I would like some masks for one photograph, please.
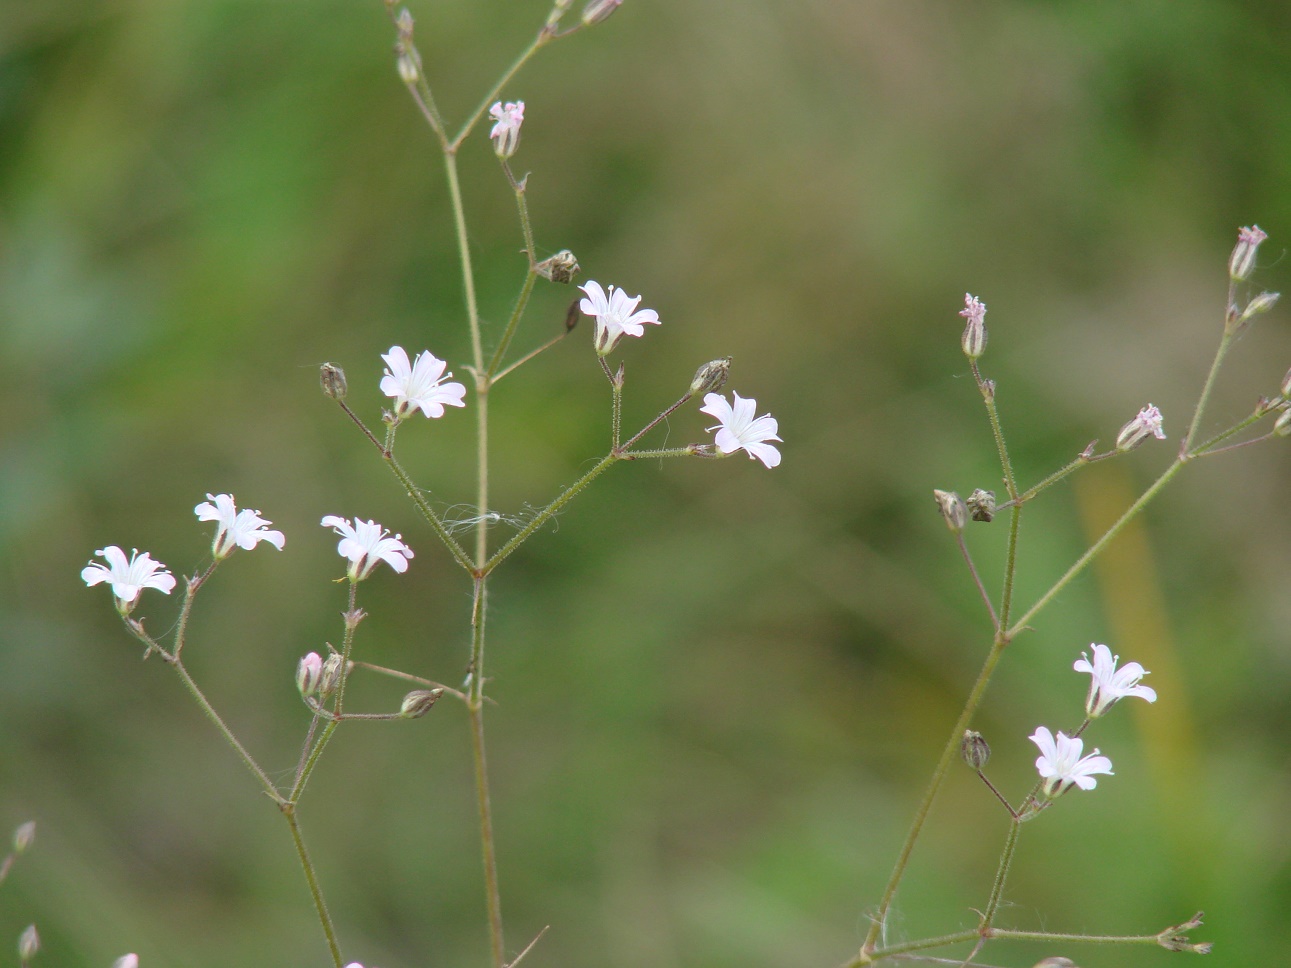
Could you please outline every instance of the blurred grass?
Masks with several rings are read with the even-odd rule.
[[[834,965],[857,946],[923,782],[985,647],[981,611],[930,502],[931,487],[997,487],[998,470],[957,338],[965,289],[990,305],[987,358],[1022,480],[1033,481],[1153,401],[1176,441],[1218,335],[1227,254],[1237,226],[1257,222],[1270,232],[1257,282],[1284,289],[1291,144],[1291,15],[1283,2],[876,3],[630,2],[604,26],[549,49],[504,94],[528,104],[521,151],[540,249],[573,248],[589,276],[642,294],[665,324],[619,352],[628,367],[627,422],[647,420],[710,357],[735,356],[733,387],[779,417],[786,461],[773,473],[743,461],[618,467],[502,569],[493,598],[491,750],[510,948],[554,925],[530,958],[551,965]],[[467,344],[440,164],[395,75],[380,3],[66,2],[0,7],[0,629],[0,828],[37,818],[39,842],[0,893],[0,939],[38,922],[48,965],[102,965],[133,949],[150,965],[323,964],[324,952],[283,829],[160,665],[140,665],[99,588],[87,593],[77,573],[95,547],[137,544],[181,572],[196,569],[206,546],[189,514],[207,492],[231,491],[288,533],[287,551],[238,557],[200,600],[190,657],[195,673],[271,769],[290,770],[304,722],[290,680],[296,657],[339,633],[336,560],[319,516],[363,514],[404,532],[419,552],[408,575],[365,585],[364,656],[452,681],[462,673],[469,590],[355,434],[315,389],[319,362],[346,366],[356,407],[375,419],[380,352],[397,342],[464,362]],[[1144,520],[1157,575],[1089,576],[1067,591],[1006,660],[981,718],[1006,788],[1025,786],[1034,725],[1074,723],[1083,691],[1069,665],[1095,639],[1134,659],[1150,654],[1116,604],[1160,593],[1175,669],[1154,657],[1161,702],[1099,726],[1118,775],[1026,830],[1005,913],[1016,926],[1140,933],[1206,910],[1218,965],[1277,964],[1291,939],[1288,732],[1291,662],[1286,452],[1270,445],[1198,465]],[[480,963],[486,951],[463,717],[449,705],[414,725],[343,730],[301,812],[350,956],[380,966]],[[504,382],[493,399],[496,506],[508,514],[543,503],[605,446],[605,391],[579,336]],[[897,936],[967,927],[985,898],[1005,823],[981,789],[954,776],[897,904]],[[528,37],[547,7],[525,2],[413,5],[423,52],[446,114],[460,118]],[[482,138],[463,149],[464,184],[486,320],[504,322],[523,269],[511,199]],[[1087,536],[1077,503],[1062,486],[1027,517],[1020,599],[1030,601],[1079,553]],[[1291,358],[1286,311],[1275,311],[1238,345],[1215,404],[1215,426],[1275,388]],[[445,507],[471,495],[470,420],[456,415],[403,433],[407,462]],[[1131,494],[1169,460],[1168,446],[1086,472],[1076,496]],[[520,345],[559,331],[570,291],[537,294]],[[1089,967],[1163,962],[1166,952],[1064,952]],[[1179,720],[1196,724],[1163,772],[1152,732]],[[1002,533],[976,538],[986,574],[1000,574]],[[692,411],[672,418],[668,441],[698,439],[703,424]],[[990,963],[1025,965],[1052,951],[994,948]],[[373,686],[363,697],[377,706],[400,693]],[[145,606],[159,632],[174,606]]]

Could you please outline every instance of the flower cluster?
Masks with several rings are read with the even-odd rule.
[[[1060,731],[1056,735],[1042,725],[1029,738],[1039,749],[1041,754],[1035,764],[1042,781],[1042,791],[1047,798],[1056,798],[1073,786],[1083,790],[1095,789],[1097,783],[1094,775],[1103,774],[1112,775],[1112,762],[1096,748],[1089,754],[1083,755],[1083,740]],[[1085,706],[1089,720],[1099,717],[1122,698],[1135,697],[1154,703],[1157,695],[1154,690],[1138,683],[1148,673],[1138,662],[1130,662],[1117,669],[1118,656],[1114,656],[1106,645],[1094,643],[1092,662],[1086,653],[1072,665],[1075,671],[1089,674],[1091,678]]]

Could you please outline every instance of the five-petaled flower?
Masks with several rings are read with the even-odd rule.
[[[727,455],[742,449],[770,469],[781,462],[781,453],[769,441],[783,442],[778,435],[778,421],[768,414],[755,417],[756,402],[754,398],[742,398],[733,391],[734,407],[727,402],[723,394],[709,393],[704,397],[705,406],[700,408],[701,412],[707,413],[719,420],[719,425],[707,429],[715,432],[715,444],[720,454]]]
[[[258,510],[249,509],[237,510],[233,496],[229,494],[208,495],[209,502],[204,502],[194,508],[194,512],[200,521],[218,521],[217,529],[212,546],[215,559],[226,558],[237,546],[250,551],[261,541],[265,541],[281,551],[285,543],[285,537],[281,531],[271,530],[266,526],[273,522],[262,518]]]
[[[495,121],[490,133],[496,155],[503,160],[510,158],[515,152],[519,144],[521,127],[524,119],[524,101],[506,103],[496,102],[489,108],[489,114]]]
[[[375,522],[356,519],[352,527],[349,520],[333,515],[322,517],[321,524],[325,527],[330,527],[343,538],[338,544],[338,553],[350,561],[348,573],[351,582],[365,579],[379,562],[384,560],[398,573],[405,572],[414,553],[401,539],[399,534],[392,535]]]
[[[1166,438],[1163,428],[1163,417],[1159,409],[1149,403],[1145,408],[1141,409],[1137,415],[1124,425],[1118,434],[1116,445],[1118,451],[1124,452],[1134,449],[1150,436],[1160,439]]]
[[[579,288],[587,295],[578,303],[582,313],[595,318],[595,347],[598,354],[605,357],[624,334],[640,338],[644,333],[643,324],[659,324],[660,320],[656,311],[649,309],[636,310],[642,296],[628,297],[624,291],[611,285],[607,294],[600,284],[592,280]]]
[[[1118,656],[1113,655],[1107,645],[1092,643],[1093,657],[1092,663],[1085,652],[1074,664],[1075,671],[1089,673],[1091,680],[1086,702],[1086,713],[1092,719],[1102,715],[1121,698],[1136,697],[1155,703],[1157,693],[1150,687],[1138,684],[1141,678],[1149,673],[1137,662],[1129,662],[1117,670]]]
[[[444,415],[444,405],[464,407],[465,385],[455,382],[443,382],[453,375],[445,372],[446,362],[437,358],[428,351],[422,351],[411,364],[405,350],[396,344],[381,358],[388,364],[379,386],[383,393],[395,399],[395,421],[400,421],[418,408],[429,418],[437,418]]]
[[[1043,780],[1043,791],[1048,798],[1055,798],[1068,790],[1073,784],[1083,790],[1093,789],[1097,783],[1092,774],[1112,774],[1112,764],[1109,758],[1101,755],[1096,747],[1091,754],[1082,757],[1083,743],[1082,739],[1066,736],[1061,730],[1055,738],[1047,727],[1040,726],[1029,738],[1039,749],[1042,755],[1036,759],[1036,767]]]
[[[82,579],[91,587],[105,581],[110,583],[120,611],[128,614],[143,588],[154,588],[168,594],[174,589],[176,581],[163,564],[155,560],[146,552],[141,554],[134,548],[129,561],[119,546],[109,546],[95,551],[108,562],[107,566],[92,561],[81,572]]]

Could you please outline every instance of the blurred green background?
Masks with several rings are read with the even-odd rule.
[[[780,418],[784,463],[675,461],[616,467],[501,569],[492,595],[490,744],[509,950],[552,925],[526,964],[628,968],[832,966],[856,951],[930,767],[987,647],[985,617],[929,496],[932,488],[999,488],[999,468],[959,342],[966,289],[989,304],[987,357],[1021,481],[1034,482],[1152,401],[1172,437],[1052,490],[1024,519],[1020,601],[1029,603],[1169,460],[1216,344],[1235,229],[1256,222],[1270,232],[1255,284],[1286,290],[1291,219],[1291,9],[1284,1],[896,2],[630,0],[608,23],[546,49],[503,95],[528,104],[521,151],[540,251],[573,248],[589,277],[639,292],[665,323],[615,353],[627,366],[626,424],[641,424],[684,389],[698,363],[733,354],[733,388]],[[316,389],[321,361],[346,367],[355,408],[378,420],[380,356],[393,343],[446,355],[461,376],[469,351],[441,163],[393,68],[393,34],[380,2],[68,1],[0,6],[0,829],[35,818],[38,842],[0,891],[0,946],[36,921],[50,966],[101,966],[128,950],[153,966],[325,965],[327,957],[283,824],[160,662],[141,663],[101,588],[86,590],[78,571],[106,543],[147,549],[179,573],[202,567],[210,533],[191,514],[207,492],[230,491],[288,533],[286,551],[236,555],[199,599],[187,653],[193,672],[268,769],[290,773],[306,721],[291,680],[298,656],[340,636],[341,564],[321,515],[372,516],[406,536],[418,553],[406,577],[383,573],[363,587],[359,656],[456,683],[464,672],[469,587],[357,432]],[[1205,909],[1215,965],[1279,965],[1291,943],[1291,523],[1286,442],[1195,465],[1097,570],[1073,585],[1008,654],[977,725],[994,745],[993,778],[1015,797],[1033,780],[1030,731],[1078,724],[1085,685],[1070,663],[1095,640],[1151,668],[1158,704],[1126,704],[1091,734],[1118,772],[1025,828],[1002,919],[1021,929],[1151,933]],[[380,967],[484,965],[487,953],[464,714],[447,701],[420,722],[343,728],[300,812],[349,958]],[[544,503],[604,451],[609,399],[584,330],[501,384],[493,398],[496,509],[509,515]],[[986,899],[1007,819],[974,777],[958,769],[944,789],[895,910],[891,939],[968,928]],[[462,118],[547,15],[543,0],[413,2],[419,43],[445,114]],[[496,335],[523,276],[513,202],[481,130],[461,155],[484,316]],[[1207,426],[1216,430],[1276,388],[1291,360],[1286,309],[1260,319],[1235,349]],[[403,458],[442,508],[471,499],[470,412],[406,427]],[[999,946],[981,960],[1016,967],[1062,953],[1086,967],[1165,964],[1163,950]],[[559,331],[572,289],[542,286],[516,345],[525,350]],[[970,533],[986,575],[1001,574],[1002,525]],[[398,703],[398,685],[362,679],[355,699],[376,710]],[[659,443],[705,439],[693,408],[673,417]],[[139,612],[161,633],[178,603],[149,591]]]

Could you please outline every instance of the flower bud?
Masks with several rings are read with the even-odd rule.
[[[137,954],[129,953],[117,959],[113,964],[113,968],[139,968],[139,959]]]
[[[442,687],[428,690],[414,690],[405,695],[401,703],[400,716],[407,719],[415,719],[425,715],[442,695],[444,691]]]
[[[1286,374],[1280,386],[1280,393],[1283,398],[1291,398],[1291,369],[1289,369]]]
[[[554,30],[558,25],[564,15],[572,5],[573,0],[556,0],[546,22],[546,27],[550,30]]]
[[[1276,418],[1273,429],[1274,434],[1284,437],[1291,436],[1291,409],[1285,410]]]
[[[1247,305],[1239,317],[1239,321],[1245,322],[1257,315],[1267,312],[1273,308],[1280,297],[1280,293],[1265,291],[1254,297]]]
[[[36,955],[40,948],[40,940],[35,925],[27,925],[19,937],[18,944],[19,961],[24,965]]]
[[[938,490],[934,489],[934,497],[939,510],[951,532],[957,534],[961,532],[967,520],[967,509],[963,501],[957,493]]]
[[[345,399],[347,392],[347,382],[343,369],[334,363],[326,362],[320,368],[320,381],[323,391],[328,397],[340,401]]]
[[[609,18],[621,4],[623,0],[589,0],[582,12],[581,18],[584,25],[591,26],[598,24]]]
[[[992,521],[995,514],[996,506],[995,496],[993,492],[978,488],[974,490],[966,502],[970,515],[973,521],[988,523]]]
[[[961,341],[962,350],[971,361],[981,357],[985,349],[987,334],[984,325],[986,306],[976,297],[966,293],[965,298],[966,309],[960,311],[959,315],[966,317],[967,323]]]
[[[396,66],[400,79],[407,85],[415,85],[420,77],[420,67],[415,56],[410,49],[405,49],[402,44],[396,44]]]
[[[1268,235],[1257,226],[1243,227],[1239,230],[1239,239],[1230,256],[1229,265],[1230,278],[1234,281],[1240,281],[1248,279],[1254,269],[1258,248]]]
[[[35,821],[28,821],[17,827],[14,832],[12,842],[15,855],[21,855],[29,848],[34,840],[36,825]]]
[[[970,768],[981,771],[989,760],[991,753],[990,747],[980,733],[966,729],[961,744],[961,758]]]
[[[323,661],[319,654],[311,651],[299,660],[296,676],[296,685],[302,697],[308,697],[317,691],[322,680],[323,672]]]
[[[1162,428],[1162,414],[1155,406],[1149,404],[1132,419],[1124,425],[1118,434],[1116,445],[1118,451],[1127,452],[1137,447],[1150,436],[1154,436],[1158,439],[1165,439],[1166,436]]]
[[[704,364],[697,370],[690,386],[689,392],[693,395],[697,395],[715,391],[724,386],[727,381],[732,361],[732,357],[723,357]]]
[[[317,692],[320,697],[325,698],[335,691],[340,679],[342,663],[342,657],[340,653],[332,652],[323,663],[320,678],[317,687]]]
[[[573,253],[567,248],[546,259],[541,261],[535,266],[535,271],[544,278],[550,281],[565,284],[569,283],[580,272],[580,268]]]
[[[580,305],[580,300],[576,299],[570,305],[567,311],[565,322],[565,327],[567,332],[572,331],[577,325],[581,316]]]

